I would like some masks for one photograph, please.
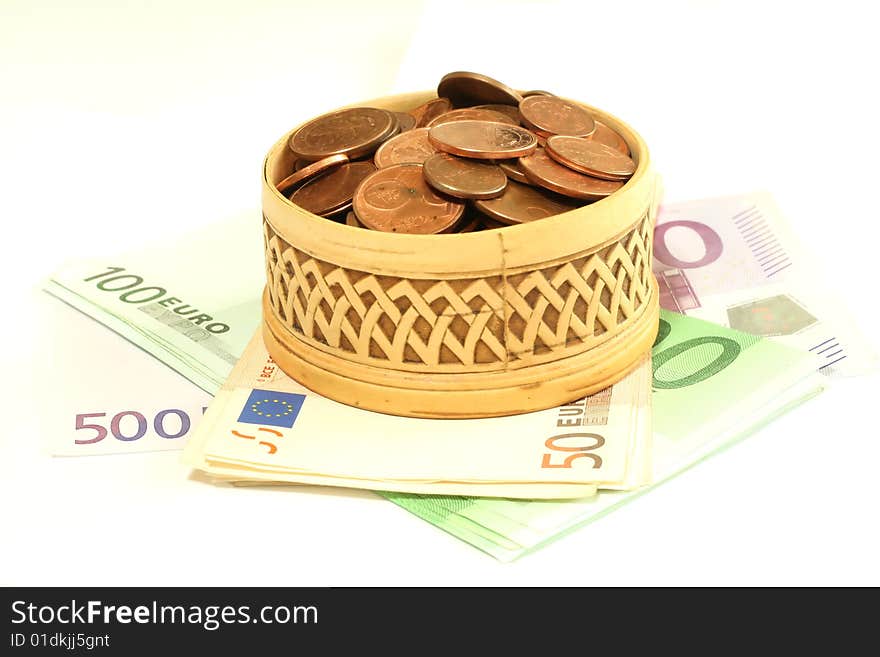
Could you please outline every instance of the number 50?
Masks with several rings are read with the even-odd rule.
[[[571,468],[573,461],[579,458],[592,458],[593,470],[602,466],[602,459],[598,454],[589,453],[605,444],[605,439],[601,435],[593,433],[569,433],[551,437],[545,441],[545,446],[549,449],[558,452],[574,452],[566,457],[562,463],[552,463],[553,453],[544,453],[541,468]],[[594,444],[583,446],[576,446],[560,445],[556,442],[567,438],[585,438],[594,440]]]

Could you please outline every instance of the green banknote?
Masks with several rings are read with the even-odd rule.
[[[259,216],[248,214],[234,217],[211,227],[175,240],[106,257],[84,259],[69,263],[53,274],[44,287],[47,291],[117,332],[174,369],[203,389],[213,394],[225,380],[261,320],[260,295],[265,282],[263,255]]]
[[[822,390],[824,384],[809,353],[697,319],[662,310],[660,330],[652,352],[653,372],[654,487],[758,428],[762,424]],[[501,560],[509,561],[601,516],[651,488],[630,492],[602,491],[590,498],[564,501],[495,499],[471,497],[383,493],[387,498],[424,519]]]

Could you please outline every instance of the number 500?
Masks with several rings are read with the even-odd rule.
[[[135,441],[141,438],[146,434],[148,427],[148,421],[142,413],[128,410],[120,412],[114,415],[110,421],[109,431],[117,440],[126,442]],[[156,434],[165,439],[175,439],[183,436],[190,430],[191,422],[189,415],[181,409],[167,409],[158,412],[153,419],[152,424]],[[95,433],[94,437],[87,439],[75,439],[74,443],[80,445],[97,443],[107,437],[108,429],[102,424],[85,422],[86,419],[107,417],[107,413],[84,413],[76,415],[76,430],[93,430]],[[134,418],[136,425],[136,430],[130,435],[124,434],[120,426],[122,421],[127,416]],[[165,420],[170,414],[178,417],[181,426],[178,431],[171,433],[166,429]]]

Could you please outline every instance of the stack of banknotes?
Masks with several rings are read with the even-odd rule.
[[[283,373],[268,355],[258,331],[216,397],[184,450],[185,461],[201,471],[225,479],[317,484],[425,494],[491,496],[530,499],[577,498],[594,495],[597,490],[629,490],[649,483],[651,476],[650,386],[651,370],[649,361],[604,393],[559,408],[508,417],[449,421],[389,416],[341,404],[314,394]],[[585,468],[573,463],[574,455],[586,459]]]
[[[231,218],[208,229],[176,239],[172,244],[161,243],[149,248],[111,255],[106,258],[76,260],[66,265],[46,282],[45,290],[97,320],[173,368],[205,391],[215,393],[228,376],[261,319],[260,293],[265,277],[259,218],[249,214]]]
[[[393,417],[352,408],[316,395],[282,373],[265,351],[258,331],[263,270],[258,217],[242,217],[164,247],[69,264],[54,275],[46,290],[137,344],[215,397],[185,443],[184,460],[217,480],[237,484],[313,484],[373,489],[411,512],[503,561],[513,559],[620,505],[728,445],[821,391],[831,377],[873,369],[877,360],[813,273],[769,196],[756,194],[664,205],[656,228],[654,271],[661,288],[661,326],[650,360],[612,388],[554,409],[504,418],[448,421]]]

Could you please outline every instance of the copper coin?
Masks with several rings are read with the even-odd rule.
[[[509,225],[498,221],[487,216],[484,216],[481,221],[480,225],[478,229],[481,230],[492,230],[505,227]]]
[[[520,164],[526,175],[533,183],[564,195],[587,200],[596,200],[606,197],[623,186],[623,182],[603,180],[582,174],[558,163],[547,155],[546,149],[540,149],[531,156],[520,158]]]
[[[515,125],[519,126],[519,120],[511,118],[508,114],[488,109],[466,108],[449,111],[434,118],[427,126],[430,127],[455,121],[471,120],[490,121]]]
[[[365,228],[357,218],[357,217],[353,210],[349,210],[346,215],[345,220],[346,225],[354,227]]]
[[[423,173],[427,182],[438,191],[457,198],[468,199],[490,199],[502,195],[507,184],[507,177],[498,165],[453,156],[446,153],[438,153],[425,160],[423,164]]]
[[[630,155],[630,150],[626,142],[620,134],[599,121],[595,119],[596,129],[589,139],[609,146],[628,156]]]
[[[405,132],[411,130],[415,127],[416,121],[414,117],[410,114],[405,112],[393,112],[398,120],[399,132]]]
[[[429,157],[437,152],[428,139],[429,128],[417,128],[406,132],[402,133],[390,139],[382,144],[375,153],[374,162],[377,168],[385,168],[396,164],[407,163],[422,163]]]
[[[446,98],[436,98],[428,101],[422,105],[408,112],[415,120],[415,128],[426,127],[428,123],[436,117],[453,109],[451,101]]]
[[[429,141],[439,150],[460,156],[481,159],[503,159],[526,156],[534,152],[537,147],[537,137],[527,130],[518,126],[493,122],[469,120],[440,124],[429,129]]]
[[[460,71],[447,74],[443,77],[438,85],[437,92],[438,96],[449,98],[455,107],[464,107],[482,104],[496,104],[518,105],[523,97],[516,91],[500,82],[482,74]]]
[[[539,146],[543,148],[547,146],[546,145],[547,139],[553,134],[544,131],[535,129],[530,130],[536,135],[538,142]]]
[[[531,181],[526,176],[519,163],[518,159],[510,159],[508,160],[500,160],[496,163],[504,172],[509,179],[522,184],[532,185]]]
[[[509,181],[505,194],[495,199],[474,201],[474,207],[496,221],[509,225],[524,223],[541,219],[577,208],[581,205],[569,199],[556,196],[542,189]]]
[[[507,115],[516,126],[520,124],[521,119],[518,107],[512,105],[496,104],[485,104],[483,105],[475,106],[469,109],[478,110],[488,110],[498,112]]]
[[[337,222],[344,223],[347,213],[352,210],[352,201],[350,200],[337,208],[327,213],[320,215],[322,217]]]
[[[425,181],[422,164],[405,163],[377,170],[362,181],[355,194],[353,208],[359,221],[369,228],[381,231],[414,234],[438,234],[454,226],[464,213],[464,203],[440,196]]]
[[[338,154],[325,158],[296,170],[296,171],[281,181],[276,185],[276,189],[280,192],[287,190],[296,185],[304,182],[320,175],[336,167],[349,161],[348,155]]]
[[[313,163],[315,161],[306,159],[299,158],[295,160],[293,168],[294,171],[298,171],[303,168]]]
[[[594,177],[609,180],[626,180],[635,172],[636,166],[631,158],[612,147],[596,141],[575,137],[555,135],[548,139],[546,150],[547,154],[558,162],[569,168]]]
[[[387,134],[364,156],[360,156],[354,159],[367,159],[373,154],[376,149],[388,140],[401,133],[401,128],[399,120],[395,126],[393,130]]]
[[[462,219],[460,221],[454,228],[453,232],[462,233],[474,232],[480,229],[483,221],[481,213],[471,208],[467,208]]]
[[[537,95],[544,96],[554,96],[555,94],[542,90],[529,90],[531,91],[526,91],[521,94],[524,98]]]
[[[398,128],[397,116],[386,110],[374,108],[351,108],[333,112],[316,118],[299,128],[289,139],[289,147],[300,158],[316,160],[335,154],[346,154],[352,160],[372,153],[379,144],[393,134]]]
[[[523,124],[530,128],[553,134],[587,137],[595,131],[595,121],[587,110],[580,106],[555,96],[532,95],[524,99],[519,106]]]
[[[298,189],[290,196],[290,200],[304,209],[315,214],[326,216],[340,212],[349,205],[358,186],[364,179],[376,170],[375,166],[370,162],[352,162],[342,165],[326,174],[309,182]]]

